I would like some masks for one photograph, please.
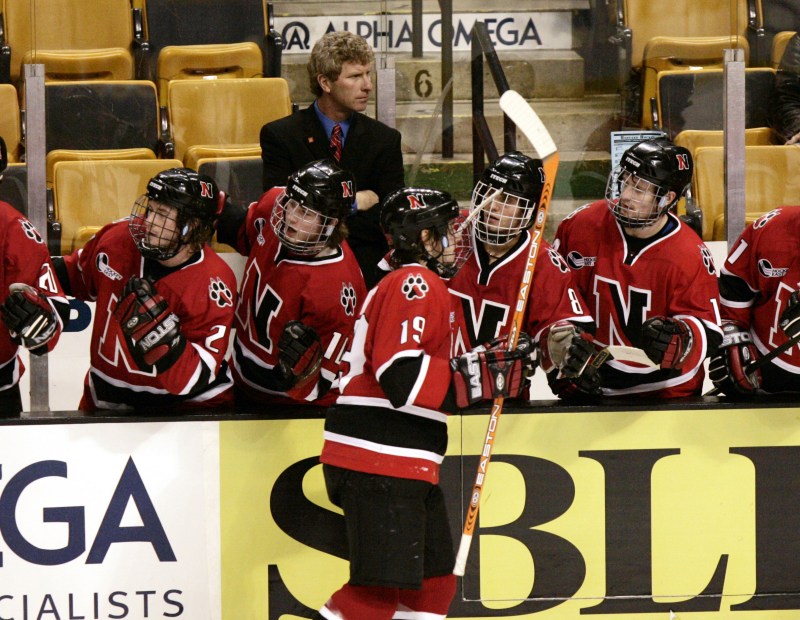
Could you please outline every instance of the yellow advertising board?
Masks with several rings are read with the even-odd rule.
[[[466,619],[491,617],[570,620],[588,616],[632,620],[656,618],[770,620],[800,618],[800,408],[725,409],[694,410],[507,412],[501,418],[467,570],[448,617]],[[296,420],[241,420],[220,422],[220,503],[223,618],[281,620],[309,617],[347,578],[346,543],[341,512],[328,502],[318,457],[322,443],[322,419]],[[441,472],[455,540],[460,535],[462,510],[474,479],[488,416],[468,415],[450,420],[450,446]]]

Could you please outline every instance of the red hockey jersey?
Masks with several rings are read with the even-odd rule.
[[[68,302],[55,275],[47,247],[39,233],[27,219],[10,204],[0,201],[0,251],[2,255],[2,268],[0,272],[0,302],[4,301],[9,294],[10,285],[16,283],[25,283],[36,288],[49,298],[57,317],[59,327],[56,334],[47,344],[48,350],[52,350],[57,342],[63,326],[58,311],[60,305],[62,312],[67,312]],[[18,355],[19,345],[13,341],[4,322],[0,319],[0,391],[6,390],[17,384],[25,369]]]
[[[607,362],[602,368],[603,394],[608,395],[641,394],[675,397],[700,394],[704,376],[703,361],[717,345],[721,336],[719,313],[719,294],[715,269],[710,251],[694,232],[671,214],[663,232],[635,247],[637,240],[628,239],[603,199],[579,208],[562,221],[557,230],[554,245],[572,269],[575,280],[593,315],[597,327],[596,340],[603,345],[640,346],[641,325],[649,318],[659,315],[682,319],[692,328],[693,346],[680,371],[646,367],[614,361]]]
[[[797,241],[800,236],[800,207],[790,206],[776,209],[766,214],[747,227],[734,245],[721,270],[720,283],[723,319],[735,320],[749,328],[755,345],[761,353],[765,354],[784,343],[788,338],[778,324],[792,291],[800,289],[800,255]],[[766,391],[800,391],[800,345],[791,348],[762,369],[763,387]]]
[[[475,251],[467,262],[448,283],[456,308],[457,333],[453,354],[457,356],[496,337],[508,335],[521,281],[525,272],[532,238],[529,230],[519,237],[517,244],[501,259],[491,265],[481,243],[476,243]],[[545,328],[558,321],[565,320],[589,326],[592,318],[572,280],[569,268],[559,254],[544,239],[540,247],[522,329],[537,341]]]
[[[274,188],[263,195],[259,202],[251,205],[244,224],[246,243],[238,249],[249,256],[244,270],[236,316],[236,334],[233,357],[234,381],[249,397],[257,402],[331,405],[338,395],[338,373],[340,360],[355,322],[357,309],[366,296],[366,287],[358,264],[346,241],[332,254],[324,256],[300,256],[287,253],[270,225],[270,219],[275,201],[283,188]],[[286,323],[291,320],[298,320],[313,328],[320,337],[324,357],[317,380],[309,382],[295,400],[269,386],[265,379],[277,363],[278,349],[277,345]]]
[[[90,364],[80,408],[84,410],[134,408],[175,407],[179,409],[209,407],[232,403],[232,380],[226,360],[234,314],[236,282],[232,269],[207,245],[183,266],[169,270],[162,268],[154,274],[146,270],[145,263],[130,234],[127,219],[104,226],[83,248],[63,258],[69,281],[68,291],[77,298],[96,302],[90,354]],[[156,275],[155,287],[179,319],[181,332],[188,343],[178,360],[165,372],[139,369],[127,347],[126,339],[113,313],[124,286],[132,276]],[[148,261],[148,267],[159,265]]]
[[[447,445],[447,415],[440,408],[450,386],[452,373],[449,364],[452,330],[448,288],[435,273],[419,265],[406,265],[387,275],[368,294],[356,323],[352,342],[343,359],[343,373],[337,405],[329,410],[326,419],[321,462],[362,472],[438,483],[439,470]],[[405,364],[414,369],[414,376],[405,378],[402,394],[385,392],[385,373],[396,370]]]

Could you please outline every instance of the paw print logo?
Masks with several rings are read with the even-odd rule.
[[[425,297],[429,289],[429,286],[421,274],[415,274],[410,276],[403,282],[401,290],[408,300],[420,299]]]
[[[703,262],[709,274],[714,275],[716,274],[716,269],[714,264],[712,255],[709,249],[705,245],[701,245],[700,249]]]
[[[209,293],[210,299],[216,303],[219,307],[223,308],[229,306],[233,306],[233,295],[231,291],[219,277],[215,279],[211,279],[209,287]]]
[[[352,284],[353,283],[343,283],[342,289],[340,293],[340,301],[347,316],[353,316],[355,312],[357,303],[356,293]]]
[[[567,273],[569,269],[563,258],[561,256],[555,249],[549,247],[548,253],[550,260],[561,273]]]
[[[24,219],[20,219],[19,221],[26,237],[36,242],[37,243],[42,244],[43,240],[38,232],[29,221]]]

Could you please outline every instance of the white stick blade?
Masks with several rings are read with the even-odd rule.
[[[472,539],[472,535],[462,534],[462,535],[458,551],[456,557],[455,566],[453,572],[456,576],[464,576],[465,572],[466,564]]]
[[[620,345],[612,345],[607,347],[607,349],[614,359],[621,362],[633,362],[650,367],[656,367],[656,365],[646,354],[643,350],[635,347]]]
[[[541,120],[532,108],[520,94],[513,90],[509,90],[500,95],[499,104],[501,109],[514,123],[526,137],[541,159],[545,159],[557,151],[556,145]]]

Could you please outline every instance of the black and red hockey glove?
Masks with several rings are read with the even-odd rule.
[[[693,343],[693,337],[691,329],[685,321],[663,316],[655,316],[645,321],[642,327],[641,338],[641,347],[649,358],[663,369],[680,369],[683,363],[691,351]]]
[[[46,344],[56,335],[58,328],[58,319],[53,307],[44,294],[32,286],[22,283],[14,283],[9,286],[10,294],[0,307],[0,314],[9,331],[11,338],[36,354],[42,354],[47,352]]]
[[[800,331],[800,292],[794,290],[789,299],[786,308],[781,315],[779,325],[789,339],[795,338]]]
[[[548,383],[553,393],[562,398],[586,396],[598,396],[601,392],[601,382],[598,368],[607,358],[600,355],[591,334],[565,321],[561,321],[550,326],[542,335],[540,341],[542,367],[547,374]]]
[[[450,361],[453,374],[452,382],[457,407],[464,408],[484,400],[493,400],[498,397],[511,398],[518,398],[524,394],[529,385],[526,379],[533,373],[534,365],[530,338],[520,336],[516,348],[510,351],[496,350],[484,351],[482,346]]]
[[[297,390],[301,389],[312,380],[316,380],[322,361],[323,355],[320,338],[314,329],[295,319],[286,323],[278,343],[278,363],[274,369],[278,386],[281,391]]]
[[[154,367],[159,372],[163,372],[170,368],[185,350],[186,340],[181,333],[179,317],[168,309],[168,303],[157,291],[149,279],[132,276],[125,286],[113,314],[127,338],[129,347],[135,362],[141,370],[149,370]]]
[[[745,368],[759,357],[757,350],[753,344],[750,333],[740,325],[734,322],[724,322],[722,327],[723,331],[723,339],[718,350],[718,354],[711,358],[709,365],[709,377],[713,382],[716,388],[728,397],[751,396],[761,387],[761,373],[759,369],[747,375]]]

